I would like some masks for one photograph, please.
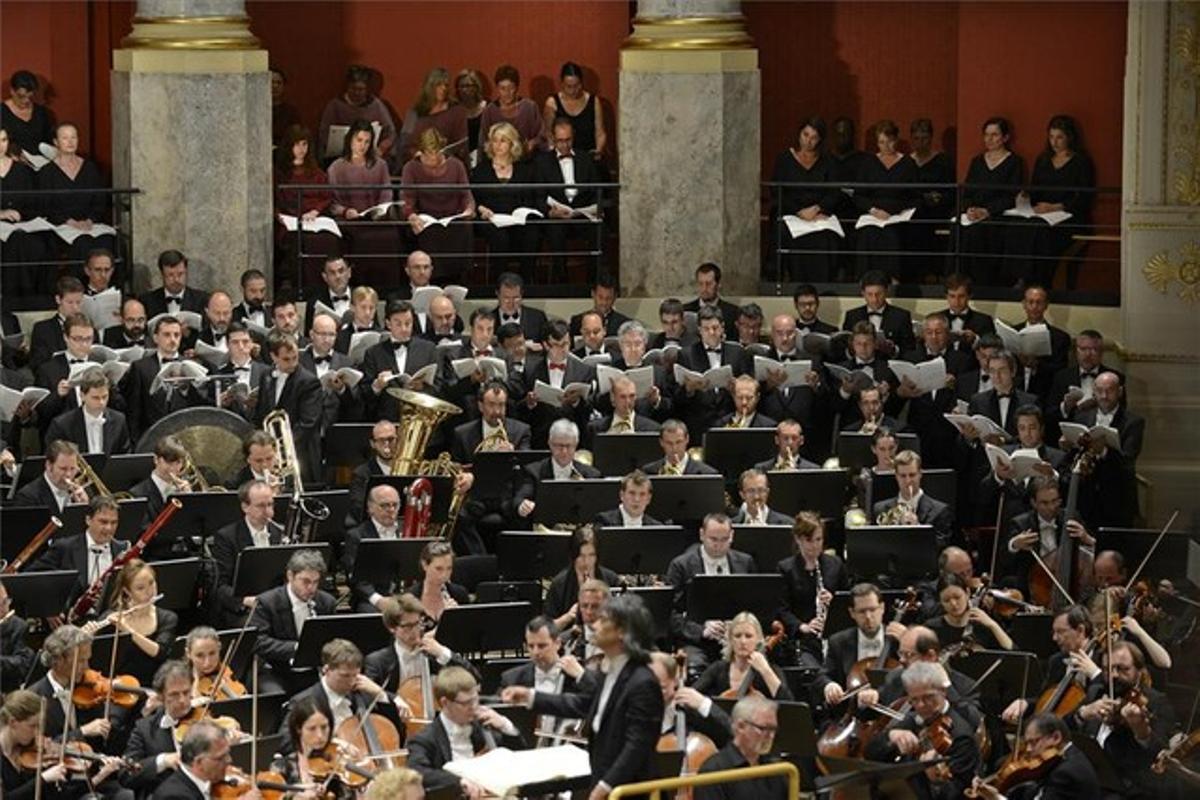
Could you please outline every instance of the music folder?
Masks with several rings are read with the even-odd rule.
[[[733,528],[735,548],[750,554],[760,569],[764,570],[773,569],[778,563],[794,554],[792,525],[765,525],[761,526],[741,524],[735,524]]]
[[[327,543],[306,543],[304,544],[276,545],[265,547],[250,547],[239,552],[232,582],[235,597],[255,596],[281,584],[285,576],[287,563],[294,553],[305,550],[314,550],[320,552],[328,569],[331,564],[331,546]]]
[[[936,573],[938,553],[934,529],[928,525],[906,526],[865,526],[845,529],[846,565],[850,573],[863,580],[877,582],[889,588],[900,586],[927,578]]]
[[[126,492],[134,485],[148,477],[153,468],[154,458],[153,453],[133,453],[131,454],[116,454],[109,456],[103,467],[101,478],[111,492]]]
[[[336,614],[310,617],[304,623],[292,664],[296,669],[320,667],[320,649],[333,638],[346,639],[356,644],[364,655],[386,647],[394,638],[384,625],[381,614]]]
[[[947,665],[972,679],[972,689],[978,694],[980,706],[988,713],[999,715],[1013,698],[1028,697],[1037,693],[1043,682],[1043,668],[1040,658],[1032,652],[997,650],[982,650],[952,658]]]
[[[864,467],[872,467],[877,462],[871,450],[872,434],[861,433],[852,431],[840,431],[837,436],[835,444],[835,453],[842,469],[848,469],[856,472]],[[912,450],[920,454],[920,443],[916,433],[894,433],[897,441],[897,451]]]
[[[774,428],[712,428],[703,434],[704,462],[717,469],[731,485],[736,485],[742,472],[777,454]]]
[[[425,546],[440,539],[428,538],[403,538],[399,539],[363,539],[358,545],[350,583],[365,581],[379,587],[385,587],[394,582],[399,586],[416,581],[423,576],[420,564],[420,555]]]
[[[613,478],[565,480],[552,479],[540,481],[536,488],[536,504],[532,520],[550,525],[562,522],[590,521],[599,513],[616,507],[619,500],[619,479]]]
[[[219,529],[237,521],[242,515],[238,494],[230,491],[179,493],[171,495],[182,503],[182,507],[166,522],[154,542],[168,543],[180,540],[190,543],[203,538],[212,537]]]
[[[754,613],[764,630],[768,631],[785,591],[785,579],[778,573],[755,573],[757,574],[696,575],[689,582],[687,588],[687,617],[693,620],[729,620],[742,611]]]
[[[639,596],[651,614],[655,625],[655,640],[660,641],[666,641],[670,636],[670,617],[673,605],[674,593],[673,587],[667,586],[639,586],[614,590],[621,593],[621,591]]]
[[[592,443],[593,466],[606,477],[614,476],[619,477],[661,457],[662,453],[659,443],[660,434],[656,432],[627,433],[625,434],[613,434],[603,433],[594,435]]]
[[[603,527],[596,532],[596,546],[599,562],[620,575],[665,575],[670,562],[696,540],[696,533],[686,533],[680,526],[645,526],[641,527]]]
[[[725,493],[724,476],[712,475],[651,476],[652,498],[646,513],[657,519],[673,522],[699,521],[708,514],[725,511]]]
[[[921,489],[932,498],[947,504],[954,510],[957,503],[957,485],[959,476],[957,471],[952,469],[923,469],[921,473]],[[895,473],[882,473],[872,472],[872,498],[875,503],[898,496],[899,490]]]
[[[570,533],[558,532],[502,531],[497,538],[497,551],[499,574],[507,580],[536,580],[553,577],[569,565],[569,549],[571,537]]]
[[[839,469],[809,469],[790,471],[769,471],[767,475],[770,492],[770,506],[781,513],[793,516],[803,510],[815,511],[823,518],[842,518],[846,499],[848,479],[846,471]]]
[[[163,597],[156,605],[160,607],[178,611],[188,609],[194,605],[196,582],[200,571],[201,563],[200,558],[186,558],[151,562],[156,574],[156,583]]]
[[[549,450],[515,450],[511,451],[482,451],[473,455],[471,470],[475,477],[472,495],[480,499],[505,499],[510,492],[513,484],[527,465],[550,457]]]
[[[532,606],[526,602],[461,605],[445,609],[438,623],[437,640],[458,654],[483,654],[495,651],[520,651],[524,642],[524,626],[532,616]]]

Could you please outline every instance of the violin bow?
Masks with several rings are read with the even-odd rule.
[[[258,733],[258,695],[259,691],[258,674],[258,657],[255,653],[252,662],[252,713],[251,725],[252,727],[250,777],[251,781],[256,785]]]
[[[44,753],[44,736],[47,701],[46,697],[39,697],[39,713],[37,730],[36,751],[37,762],[34,791],[34,800],[42,800],[43,789],[42,768]]]
[[[1050,579],[1055,586],[1062,594],[1068,602],[1069,605],[1075,605],[1076,601],[1063,586],[1054,573],[1035,550],[1029,550],[1036,563],[1040,566]]]
[[[1143,558],[1125,586],[1124,589],[1126,596],[1140,576],[1147,564],[1150,558],[1156,550],[1180,513],[1177,508]]]
[[[245,620],[237,636],[227,649],[225,654],[218,668],[212,687],[207,696],[207,702],[199,718],[203,719],[209,714],[209,708],[219,693],[221,683],[236,651],[240,645],[249,626],[251,618],[259,602],[257,595],[253,601]]]
[[[109,720],[110,716],[113,692],[112,687],[112,682],[115,676],[118,649],[120,638],[120,627],[124,619],[125,609],[122,607],[117,610],[117,616],[114,626],[114,631],[113,642],[111,651],[108,677],[110,689],[105,699],[104,714],[102,719]]]
[[[1000,493],[997,511],[995,528],[993,538],[992,550],[989,574],[994,581],[996,575],[996,570],[998,555],[998,545],[1001,529],[1001,525],[1003,518],[1006,493],[1002,490]]]
[[[1115,631],[1107,630],[1112,616],[1112,595],[1106,591],[1104,594],[1105,610],[1105,628],[1107,632],[1106,640],[1107,660],[1106,667],[1109,697],[1115,699],[1113,667],[1112,661],[1113,651],[1113,640],[1115,637]]]
[[[79,650],[77,646],[73,651],[72,660],[72,675],[68,687],[71,699],[71,704],[64,725],[62,736],[60,756],[59,761],[60,765],[65,765],[66,753],[66,744],[68,740],[68,736],[73,726],[72,722],[77,722],[74,705],[73,695],[77,682],[76,678],[78,671]]]

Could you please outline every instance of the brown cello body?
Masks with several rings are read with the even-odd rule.
[[[379,714],[371,713],[361,720],[357,717],[353,716],[344,720],[335,732],[335,738],[348,743],[369,756],[375,769],[383,769],[405,766],[407,756],[401,749],[401,742],[398,730],[391,721]]]
[[[1069,535],[1064,522],[1064,528],[1057,548],[1046,555],[1042,560],[1045,566],[1035,562],[1028,576],[1031,602],[1057,611],[1072,605],[1090,583],[1093,572],[1093,556],[1082,548],[1073,536]],[[1082,476],[1091,470],[1092,457],[1085,452],[1078,457],[1072,469],[1063,519],[1067,521],[1076,520],[1079,486]],[[1059,585],[1069,593],[1069,598],[1059,589]],[[1057,585],[1047,571],[1054,574]]]

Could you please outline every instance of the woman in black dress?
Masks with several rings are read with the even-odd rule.
[[[792,533],[795,555],[779,562],[777,568],[785,582],[785,594],[778,616],[786,628],[790,641],[796,643],[796,661],[799,666],[819,667],[823,658],[822,646],[824,617],[820,610],[822,606],[827,611],[834,593],[848,588],[847,576],[842,560],[837,556],[824,553],[825,535],[823,522],[815,512],[803,511],[796,515]]]
[[[355,796],[355,792],[336,777],[327,781],[326,775],[318,769],[318,763],[330,761],[340,746],[347,749],[342,754],[351,761],[360,755],[351,746],[334,743],[332,722],[313,697],[305,697],[292,704],[286,719],[286,726],[289,737],[294,746],[293,751],[285,755],[276,754],[270,769],[282,776],[286,784],[297,788],[286,793],[290,800],[317,800],[331,797],[335,800],[347,800]]]
[[[791,700],[793,696],[782,676],[768,660],[763,650],[764,640],[761,626],[755,615],[749,612],[741,612],[726,624],[726,640],[723,650],[723,658],[709,666],[693,685],[694,690],[711,697],[717,697],[732,690],[738,697],[742,696],[741,687],[749,680],[746,693],[752,689],[768,698],[776,700]]]
[[[565,631],[579,622],[578,599],[579,587],[593,578],[601,579],[611,588],[621,584],[620,575],[598,564],[595,533],[591,526],[581,526],[572,533],[569,545],[570,566],[558,573],[553,579],[547,591],[542,612],[552,618],[559,629]]]
[[[83,262],[90,251],[101,247],[115,253],[116,245],[113,235],[93,232],[94,225],[107,223],[108,198],[105,194],[94,190],[104,189],[105,185],[98,166],[78,154],[79,136],[77,126],[65,121],[56,127],[54,142],[59,154],[38,171],[38,188],[42,190],[56,190],[62,193],[44,197],[41,204],[44,216],[54,225],[64,225],[80,233],[67,247],[67,260]]]
[[[10,80],[10,96],[0,106],[0,125],[8,131],[18,156],[24,153],[41,157],[40,145],[53,143],[54,128],[51,116],[45,105],[34,102],[40,83],[30,71],[21,70],[14,73]]]
[[[789,280],[816,283],[829,281],[833,275],[841,237],[831,230],[819,230],[793,238],[782,218],[788,215],[795,215],[804,221],[813,222],[835,216],[844,196],[836,186],[836,166],[832,158],[824,154],[826,127],[821,117],[809,117],[800,122],[796,147],[789,147],[777,157],[772,175],[772,182],[785,183],[830,184],[825,186],[776,187],[774,196],[779,198],[776,222],[781,249],[806,252],[785,254],[781,262]]]
[[[451,581],[454,562],[454,553],[450,543],[443,541],[429,542],[422,550],[420,560],[423,578],[420,582],[405,590],[419,599],[424,610],[422,620],[422,630],[427,631],[435,628],[445,609],[469,603],[469,596],[465,588]]]
[[[913,265],[925,264],[925,268],[907,276],[905,280],[918,280],[932,273],[938,273],[934,253],[941,254],[946,250],[946,237],[937,236],[937,228],[945,228],[954,211],[955,173],[954,165],[946,154],[933,148],[934,133],[932,122],[929,118],[918,118],[910,124],[910,142],[912,150],[909,156],[917,168],[918,182],[924,184],[946,184],[940,187],[920,190],[919,201],[913,224],[906,227],[906,249],[912,252],[929,254],[913,260]]]
[[[523,159],[524,149],[522,137],[511,123],[501,122],[492,125],[483,148],[484,157],[471,172],[476,209],[480,219],[486,223],[479,226],[488,245],[490,259],[500,264],[495,268],[502,272],[509,263],[517,262],[524,279],[533,279],[534,255],[537,249],[537,226],[530,224],[497,227],[494,223],[495,214],[510,215],[518,208],[537,209],[536,191],[530,188],[507,188],[507,184],[532,184],[535,180],[533,162]]]
[[[1030,181],[1029,202],[1035,214],[1062,212],[1071,214],[1071,218],[1053,225],[1040,217],[1025,219],[1010,227],[1008,242],[1023,276],[1027,276],[1027,281],[1048,287],[1052,284],[1060,257],[1072,244],[1072,235],[1085,231],[1093,199],[1094,171],[1092,161],[1081,148],[1076,123],[1071,116],[1057,115],[1049,121],[1046,148],[1037,158]],[[1066,277],[1068,289],[1075,289],[1078,282],[1079,260],[1071,260]]]
[[[1006,286],[1011,284],[1014,277],[1003,258],[1005,250],[1004,234],[1011,218],[1003,218],[1003,212],[1015,206],[1016,196],[1024,179],[1024,164],[1020,157],[1008,149],[1011,127],[1004,117],[992,117],[985,122],[982,128],[984,151],[972,159],[963,188],[958,230],[959,236],[960,272],[969,275],[978,286]]]
[[[935,632],[943,649],[968,641],[981,648],[991,650],[998,649],[1011,650],[1014,642],[999,624],[981,608],[972,605],[970,589],[963,578],[953,573],[944,573],[939,580],[937,588],[942,614],[926,622],[926,626]]]
[[[150,685],[158,668],[168,657],[178,624],[178,615],[167,609],[155,607],[154,600],[159,593],[154,567],[139,559],[132,559],[124,565],[117,574],[112,605],[103,620],[91,624],[95,626],[112,624],[118,635],[117,673],[134,675],[143,686]]]
[[[30,167],[19,160],[20,153],[6,128],[0,128],[0,222],[15,224],[29,221],[37,216],[35,197],[28,195],[13,195],[12,193],[36,190],[36,175]],[[12,230],[5,241],[0,242],[0,264],[14,265],[46,260],[47,249],[44,238],[47,234]],[[15,267],[3,270],[3,293],[10,296],[52,290],[53,271]],[[42,285],[38,285],[35,276],[42,276]]]
[[[917,183],[918,175],[915,163],[898,152],[898,127],[890,120],[882,120],[875,125],[877,154],[864,160],[857,180],[864,184],[882,184],[870,188],[862,187],[855,189],[854,202],[860,214],[881,221],[917,206],[918,193],[913,188],[894,185]],[[871,270],[884,270],[893,280],[899,277],[900,258],[903,247],[900,232],[905,223],[896,223],[885,227],[869,224],[857,229],[857,250],[856,266],[859,277]]]

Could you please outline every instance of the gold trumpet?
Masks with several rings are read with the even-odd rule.
[[[750,418],[740,414],[736,414],[724,427],[728,429],[737,429],[746,428]]]
[[[785,447],[782,452],[778,457],[774,468],[779,471],[794,471],[796,468],[796,455],[792,452],[790,448]]]

